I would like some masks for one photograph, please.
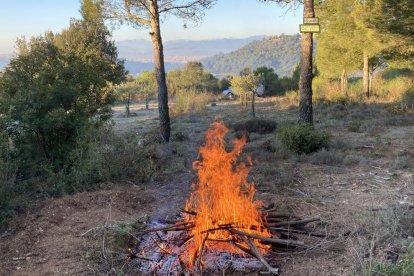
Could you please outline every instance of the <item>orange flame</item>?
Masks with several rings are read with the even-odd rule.
[[[195,216],[187,215],[186,220],[195,222],[195,226],[192,231],[193,241],[188,253],[188,265],[192,266],[195,259],[202,249],[210,246],[240,253],[240,250],[221,240],[231,241],[236,239],[223,225],[231,224],[234,229],[238,229],[248,233],[257,234],[267,237],[272,236],[264,227],[258,207],[263,203],[254,200],[255,191],[254,184],[247,181],[249,169],[244,163],[235,164],[246,142],[246,138],[233,140],[234,147],[230,152],[226,152],[224,137],[228,130],[221,122],[214,122],[206,135],[206,144],[200,148],[201,161],[194,162],[193,167],[198,169],[198,183],[193,185],[193,191],[186,205],[186,209],[196,212]],[[264,251],[266,247],[255,241],[256,245]],[[220,229],[212,232],[211,229]],[[239,244],[244,245],[240,240]]]

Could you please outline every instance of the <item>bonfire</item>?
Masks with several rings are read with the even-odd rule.
[[[297,248],[306,248],[305,244],[301,241],[290,239],[291,233],[304,234],[318,236],[302,227],[309,222],[318,221],[319,217],[300,219],[290,214],[276,212],[272,206],[265,207],[261,201],[255,199],[255,189],[254,184],[248,181],[249,168],[245,162],[240,161],[243,146],[247,143],[245,137],[232,141],[233,146],[231,151],[226,151],[226,143],[224,138],[228,130],[222,122],[215,122],[207,132],[205,145],[200,148],[200,154],[201,160],[193,162],[193,168],[198,170],[198,182],[193,184],[193,190],[179,219],[167,225],[162,225],[141,232],[138,244],[132,249],[128,257],[136,261],[137,269],[146,274],[173,275],[189,273],[195,273],[200,274],[204,271],[210,271],[225,270],[231,266],[233,270],[246,272],[250,270],[259,270],[264,266],[269,274],[278,274],[278,269],[271,266],[265,257],[276,248],[292,249]],[[247,157],[247,163],[251,166],[251,161]]]

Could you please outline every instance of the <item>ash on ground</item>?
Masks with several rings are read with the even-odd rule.
[[[136,245],[135,252],[137,257],[132,260],[132,265],[139,271],[140,275],[178,275],[193,271],[187,268],[185,262],[186,251],[191,241],[186,242],[185,244],[181,245],[189,235],[186,231],[172,231],[164,232],[160,231],[158,232],[153,232],[143,235],[139,244]],[[213,246],[209,246],[204,249],[201,262],[203,272],[209,275],[221,275],[231,273],[240,273],[247,274],[257,272],[263,269],[262,263],[257,259],[245,254],[234,253]],[[160,224],[152,224],[155,226],[160,227]]]

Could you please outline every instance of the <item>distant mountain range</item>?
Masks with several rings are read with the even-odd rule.
[[[238,49],[256,40],[264,38],[264,35],[258,35],[245,38],[232,38],[205,40],[174,40],[163,42],[164,50],[164,54],[166,71],[170,71],[171,69],[183,67],[188,61],[197,61],[221,53],[227,53]],[[125,66],[131,74],[135,75],[146,70],[151,70],[154,68],[153,61],[153,50],[151,41],[140,39],[136,40],[128,40],[115,42],[119,52],[119,57],[126,60]]]
[[[246,38],[236,39],[232,38],[194,41],[192,40],[177,40],[165,41],[164,46],[165,66],[167,71],[176,68],[183,67],[186,62],[191,61],[202,61],[206,70],[216,75],[237,74],[245,67],[249,67],[254,69],[260,66],[264,66],[273,67],[279,76],[290,75],[293,68],[299,61],[300,35],[282,35],[269,37],[261,36],[254,36]],[[125,59],[125,66],[131,74],[135,75],[145,70],[151,70],[154,68],[152,42],[141,39],[139,40],[129,40],[116,42],[120,58]],[[11,55],[0,55],[0,70],[8,64]]]
[[[189,61],[199,60],[221,53],[226,53],[237,50],[253,41],[262,39],[266,36],[261,35],[244,38],[232,38],[203,40],[174,40],[163,42],[164,50],[164,54],[165,62],[172,63],[185,63]],[[137,40],[129,40],[116,42],[120,57],[129,61],[148,62],[153,62],[153,51],[152,44],[149,40],[139,39]]]
[[[225,54],[218,54],[212,57],[207,58],[202,61],[206,70],[217,75],[232,75],[237,74],[243,69],[247,67],[254,69],[261,66],[272,67],[279,76],[290,76],[293,68],[300,60],[300,34],[295,35],[287,35],[273,36],[254,41],[235,51]]]

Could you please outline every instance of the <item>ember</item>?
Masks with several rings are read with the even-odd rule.
[[[250,268],[257,271],[263,264],[270,274],[278,274],[278,269],[273,267],[266,261],[265,257],[270,250],[277,248],[306,248],[303,242],[289,239],[292,233],[311,236],[324,237],[324,234],[315,234],[302,227],[307,223],[320,220],[319,217],[301,220],[289,214],[277,213],[271,207],[263,208],[262,202],[254,199],[255,191],[254,184],[247,181],[249,170],[245,163],[237,161],[246,142],[245,138],[233,141],[233,148],[230,152],[226,151],[224,136],[229,131],[222,123],[214,122],[206,135],[206,144],[200,148],[201,161],[194,162],[192,166],[198,170],[198,183],[193,183],[193,190],[183,212],[182,218],[168,226],[155,227],[140,233],[140,242],[128,255],[130,259],[136,259],[140,271],[150,274],[174,275],[188,271],[198,273],[220,269],[222,273],[231,266],[233,270],[247,272]]]

